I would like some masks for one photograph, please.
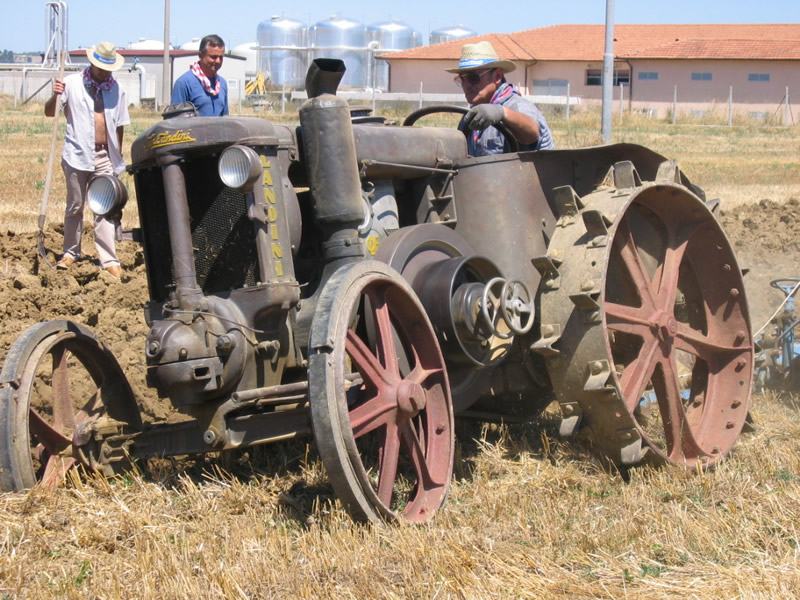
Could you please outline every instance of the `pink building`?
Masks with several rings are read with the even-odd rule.
[[[677,102],[678,113],[726,111],[731,100],[735,111],[752,117],[768,117],[785,108],[788,88],[790,116],[800,110],[800,24],[757,24],[651,25],[621,24],[615,26],[615,101],[622,95],[625,110],[643,110],[665,117]],[[581,98],[583,104],[600,103],[602,64],[605,38],[604,25],[556,25],[508,34],[490,34],[397,52],[384,57],[390,65],[389,92],[417,92],[421,87],[428,93],[457,93],[458,89],[445,69],[457,63],[462,44],[489,39],[502,58],[513,60],[518,68],[507,77],[524,95],[562,97],[567,94]]]

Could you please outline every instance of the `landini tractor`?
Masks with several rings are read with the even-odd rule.
[[[259,117],[197,117],[191,108],[177,106],[135,140],[128,170],[134,180],[149,291],[143,314],[151,330],[142,344],[148,384],[188,417],[180,422],[143,422],[132,390],[112,354],[86,327],[63,319],[35,324],[13,343],[4,362],[0,392],[0,483],[5,491],[57,483],[76,464],[113,475],[135,460],[236,449],[311,434],[335,493],[357,519],[423,521],[435,514],[447,497],[454,461],[454,416],[526,421],[556,400],[561,413],[560,435],[582,437],[593,451],[615,464],[670,463],[692,467],[714,465],[731,450],[747,419],[755,356],[741,272],[714,208],[671,160],[632,144],[478,157],[467,156],[465,135],[456,129],[412,126],[421,115],[453,107],[426,108],[394,126],[375,116],[353,116],[347,102],[335,93],[345,68],[341,61],[319,58],[309,69],[299,126],[279,126]],[[99,175],[90,186],[91,206],[98,215],[120,211],[126,193],[117,179]]]

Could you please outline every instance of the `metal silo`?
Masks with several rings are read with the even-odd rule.
[[[164,46],[162,40],[157,40],[149,39],[142,37],[138,41],[130,43],[127,49],[146,50],[163,50]],[[169,48],[172,49],[172,45],[170,44]]]
[[[313,58],[336,58],[344,61],[346,68],[346,73],[342,80],[340,87],[363,89],[367,86],[369,62],[369,52],[367,46],[367,29],[365,25],[347,18],[337,16],[333,16],[328,19],[317,23],[311,27],[309,35],[311,41]]]
[[[257,42],[247,42],[236,46],[230,50],[231,55],[243,58],[245,59],[245,75],[251,75],[255,74],[257,67]]]
[[[193,37],[191,40],[184,43],[180,45],[180,49],[185,50],[199,50],[201,38],[197,37]]]
[[[430,33],[429,42],[431,45],[457,39],[469,37],[477,35],[478,33],[461,25],[452,25],[435,30]]]
[[[271,84],[281,86],[285,85],[290,88],[303,86],[308,60],[307,56],[308,36],[308,28],[299,21],[279,16],[274,16],[270,19],[262,22],[257,27],[257,71],[263,73]]]
[[[421,35],[408,25],[399,21],[391,20],[372,24],[368,28],[368,38],[373,52],[372,56],[413,48],[422,45]],[[389,64],[384,60],[371,60],[370,65],[370,75],[368,79],[368,86],[387,91],[389,80]]]

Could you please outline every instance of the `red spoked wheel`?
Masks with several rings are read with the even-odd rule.
[[[585,431],[594,446],[618,464],[634,464],[647,460],[691,466],[713,464],[730,452],[747,419],[754,359],[754,353],[742,278],[733,251],[717,220],[701,200],[680,182],[679,174],[666,163],[663,172],[672,177],[642,184],[630,163],[618,163],[612,173],[616,185],[578,199],[570,189],[560,190],[566,209],[548,252],[559,259],[543,280],[541,299],[542,331],[549,334],[537,345],[548,354],[548,367],[563,413],[562,432]]]
[[[641,193],[627,209],[614,234],[605,289],[604,308],[608,348],[614,360],[615,374],[626,410],[633,416],[651,450],[670,462],[692,465],[698,460],[708,464],[727,453],[740,433],[746,417],[753,349],[743,291],[734,257],[720,226],[710,215],[698,219],[696,201],[688,195],[673,195],[670,202],[661,201],[661,193]]]
[[[91,441],[88,427],[102,419],[110,419],[122,425],[140,428],[141,420],[139,410],[129,385],[117,362],[109,351],[88,329],[68,321],[51,321],[37,324],[25,331],[13,344],[5,360],[0,378],[0,426],[4,430],[0,440],[0,481],[3,491],[16,491],[32,487],[36,484],[49,488],[57,487],[69,470],[80,464],[111,474],[118,465],[101,464],[90,450]]]
[[[332,276],[323,289],[312,325],[309,362],[309,388],[313,431],[318,450],[336,494],[358,519],[377,521],[401,519],[416,523],[431,518],[444,502],[452,476],[454,444],[453,412],[446,370],[436,336],[415,293],[396,271],[381,263],[368,261],[343,267]]]

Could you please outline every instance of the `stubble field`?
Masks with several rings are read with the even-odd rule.
[[[755,395],[752,409],[757,431],[743,435],[727,460],[714,471],[689,473],[673,468],[608,472],[579,446],[558,438],[558,419],[549,411],[536,423],[501,427],[460,423],[458,459],[449,501],[433,522],[423,527],[358,525],[335,503],[310,439],[220,457],[152,463],[147,472],[110,480],[76,477],[54,493],[41,490],[0,495],[0,595],[10,598],[462,598],[792,598],[800,591],[800,403],[792,389]],[[119,244],[124,273],[121,283],[97,269],[91,237],[83,239],[88,257],[66,275],[35,267],[35,229],[47,161],[51,123],[38,107],[12,108],[9,98],[0,98],[0,274],[0,357],[27,326],[46,319],[67,318],[90,326],[115,354],[132,383],[147,419],[164,419],[171,411],[144,388],[143,349],[147,330],[141,310],[147,292],[141,252],[134,244]],[[615,141],[640,143],[678,161],[684,171],[712,197],[723,198],[722,222],[742,264],[752,271],[745,277],[754,331],[765,322],[782,297],[768,286],[771,278],[800,276],[800,128],[674,126],[634,117],[615,124]],[[561,148],[598,143],[596,114],[570,121],[552,120],[555,138]],[[48,215],[47,248],[59,250],[64,187],[57,163]],[[132,138],[158,119],[153,113],[136,112],[126,135],[126,158]],[[133,209],[124,218],[128,227],[137,221]]]

